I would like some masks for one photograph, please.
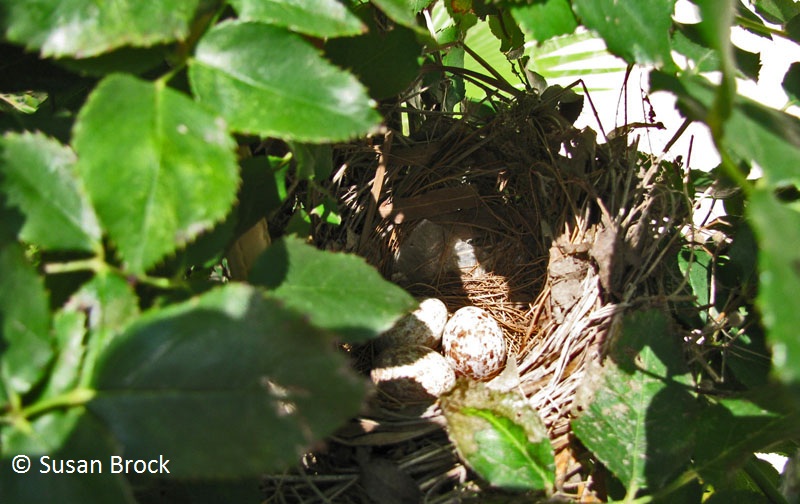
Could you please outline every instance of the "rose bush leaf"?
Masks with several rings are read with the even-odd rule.
[[[225,130],[224,123],[184,95],[159,83],[148,83],[133,77],[116,74],[104,79],[93,92],[80,114],[74,132],[74,146],[79,158],[78,171],[103,226],[114,243],[127,269],[136,274],[142,273],[226,216],[234,202],[239,180],[233,140]]]

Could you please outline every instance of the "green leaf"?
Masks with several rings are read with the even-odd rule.
[[[342,4],[336,0],[232,0],[231,3],[242,21],[257,21],[284,27],[291,30],[323,38],[332,37],[357,35],[365,32],[366,28],[359,19]]]
[[[800,63],[795,62],[790,65],[782,81],[782,85],[790,99],[796,102],[800,101]]]
[[[16,244],[10,244],[0,249],[0,302],[0,348],[2,355],[0,362],[0,380],[4,381],[9,393],[25,394],[43,377],[47,366],[53,356],[53,343],[50,333],[50,317],[47,294],[42,280],[31,265],[26,262],[22,248]]]
[[[64,310],[56,313],[53,319],[53,325],[56,346],[54,363],[49,375],[48,383],[41,395],[41,398],[51,398],[67,392],[74,388],[78,383],[81,366],[85,351],[84,340],[86,333],[86,315],[83,311]]]
[[[1,440],[2,454],[0,461],[0,486],[3,492],[3,502],[16,503],[42,502],[89,503],[93,502],[136,503],[130,485],[122,474],[111,474],[111,455],[119,455],[119,449],[107,431],[93,416],[86,414],[83,408],[73,408],[67,411],[55,411],[38,417],[31,423],[32,431],[25,433],[12,427],[3,427]],[[24,474],[13,473],[11,461],[15,455],[27,455],[31,460],[30,470]],[[74,460],[75,473],[53,474],[62,465],[67,470],[66,460]],[[85,467],[88,473],[80,473],[81,467]],[[88,462],[85,466],[79,463],[82,459]]]
[[[0,9],[4,15],[1,21],[7,40],[24,45],[28,48],[40,50],[43,56],[71,56],[82,58],[93,56],[125,45],[146,46],[186,39],[200,0],[169,0],[158,2],[141,2],[137,0],[119,0],[101,3],[90,0],[39,0],[34,3],[11,0],[0,0]]]
[[[129,458],[151,458],[160,454],[171,460],[169,467],[173,478],[231,478],[246,477],[282,469],[296,461],[312,443],[322,439],[359,410],[364,391],[361,380],[347,371],[346,360],[318,330],[274,300],[266,300],[258,290],[242,284],[230,284],[193,299],[142,316],[111,343],[100,359],[94,382],[97,394],[87,407],[106,422]]]
[[[691,393],[691,380],[683,360],[678,335],[671,331],[668,319],[658,310],[630,314],[624,318],[622,328],[613,345],[611,357],[603,365],[600,375],[587,378],[596,395],[588,407],[572,424],[573,430],[583,444],[617,476],[631,495],[638,489],[654,489],[662,487],[672,475],[689,461],[693,444],[692,420],[695,414],[694,398]]]
[[[306,144],[298,142],[288,142],[289,146],[296,161],[296,176],[303,180],[313,179],[319,181],[323,181],[329,177],[333,169],[333,157],[332,150],[330,145],[322,145]]]
[[[756,12],[770,22],[776,24],[784,24],[789,20],[800,13],[800,8],[794,0],[756,0],[755,3]]]
[[[797,411],[774,412],[766,410],[750,401],[743,399],[722,399],[704,409],[698,417],[696,443],[694,450],[695,468],[704,479],[719,487],[726,487],[729,483],[730,478],[755,452],[765,450],[778,441],[796,438],[800,432],[800,416]]]
[[[348,254],[324,252],[304,243],[298,239],[286,238],[274,242],[257,260],[249,275],[250,283],[269,287],[271,296],[284,302],[286,306],[306,315],[315,326],[336,332],[346,341],[365,341],[391,328],[396,320],[416,306],[414,299],[399,287],[383,279],[376,270],[360,257]]]
[[[578,25],[568,0],[546,0],[542,2],[527,4],[522,4],[511,7],[512,15],[528,38],[541,42],[556,36],[573,33]]]
[[[325,46],[326,54],[334,64],[352,71],[368,88],[371,96],[377,100],[389,98],[405,90],[418,75],[420,67],[418,60],[421,49],[412,30],[402,27],[396,27],[389,31],[381,30],[378,26],[371,11],[366,11],[365,21],[369,27],[369,33],[358,37],[331,40]]]
[[[766,107],[746,98],[738,97],[730,117],[725,124],[724,146],[739,158],[756,162],[763,168],[765,180],[772,186],[779,186],[789,184],[800,185],[800,171],[795,168],[800,165],[800,123],[795,117]],[[685,116],[694,120],[706,121],[715,98],[715,90],[706,80],[698,76],[684,75],[679,78],[655,71],[650,74],[651,91],[667,90],[676,94],[678,98],[678,107]]]
[[[197,99],[223,116],[234,130],[245,133],[315,142],[342,140],[367,133],[381,120],[362,85],[351,75],[335,67],[322,58],[317,50],[298,36],[278,27],[252,22],[225,22],[208,31],[199,42],[194,59],[189,62],[189,78]]]
[[[722,130],[725,122],[730,116],[736,94],[736,86],[734,68],[733,46],[731,42],[731,29],[737,4],[729,0],[696,0],[695,4],[699,7],[702,19],[697,27],[699,32],[708,46],[717,51],[719,57],[722,82],[716,89],[716,96],[706,121],[714,134],[722,138]]]
[[[7,134],[2,140],[2,157],[0,161],[0,188],[6,192],[9,203],[20,208],[27,218],[20,234],[20,239],[47,249],[74,250],[93,252],[99,250],[101,233],[97,219],[73,171],[75,156],[70,149],[39,133]]]
[[[416,15],[425,8],[432,3],[432,0],[372,0],[371,3],[378,7],[382,11],[391,19],[399,24],[410,28],[419,29],[417,22]]]
[[[461,380],[453,391],[442,397],[442,405],[448,424],[448,433],[462,458],[482,477],[494,486],[517,490],[545,490],[548,494],[552,492],[555,475],[554,453],[545,426],[538,415],[519,394],[493,391],[481,383]]]
[[[74,133],[74,146],[79,158],[78,169],[103,226],[116,245],[127,269],[136,274],[142,273],[224,217],[234,203],[238,182],[238,169],[234,153],[234,143],[219,120],[184,95],[159,83],[147,83],[133,77],[116,74],[104,79],[93,92],[80,114]]]
[[[682,274],[688,278],[688,284],[696,298],[696,304],[702,307],[709,305],[711,290],[711,278],[712,256],[704,250],[699,248],[695,248],[691,250],[687,249],[682,250],[678,257],[678,265]],[[707,311],[705,310],[700,313],[704,323],[707,317]]]
[[[800,288],[800,213],[796,209],[781,203],[769,192],[764,190],[757,190],[752,193],[748,212],[759,240],[760,249],[759,260],[760,282],[757,301],[773,352],[774,371],[782,381],[800,386],[800,339],[797,332],[800,325],[800,312],[790,300],[795,299]]]
[[[674,0],[655,0],[644,2],[637,0],[574,0],[573,9],[586,27],[596,31],[603,37],[610,52],[618,55],[630,63],[652,63],[659,65],[672,66],[672,59],[670,53],[669,34],[672,23],[671,17],[674,9]]]

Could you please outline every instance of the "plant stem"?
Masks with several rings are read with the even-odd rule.
[[[792,40],[784,30],[775,29],[762,24],[757,23],[741,16],[735,16],[735,21],[740,27],[749,29],[765,35],[776,35],[788,40]]]
[[[769,501],[775,504],[788,504],[787,500],[774,485],[772,481],[768,478],[757,464],[755,456],[751,456],[744,465],[744,471],[762,491]]]
[[[95,390],[87,388],[77,388],[60,395],[40,401],[22,410],[22,414],[26,419],[49,410],[64,407],[71,407],[83,405],[91,400],[96,394]]]
[[[55,274],[68,273],[80,271],[88,271],[99,272],[105,269],[107,266],[101,258],[97,257],[91,257],[93,258],[60,263],[52,263],[44,265],[44,270],[46,274]]]

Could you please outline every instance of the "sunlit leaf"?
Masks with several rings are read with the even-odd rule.
[[[669,34],[672,23],[672,15],[674,8],[674,0],[655,0],[644,2],[637,0],[574,0],[573,8],[585,26],[598,32],[604,39],[610,52],[620,56],[630,63],[653,63],[657,65],[670,65],[672,61],[670,53]]]
[[[243,21],[259,21],[285,27],[291,30],[323,38],[341,36],[356,35],[365,32],[366,28],[357,17],[340,2],[336,0],[232,0],[231,3]]]
[[[22,394],[29,391],[44,375],[47,365],[53,356],[54,344],[50,335],[50,317],[47,294],[42,280],[31,265],[26,261],[21,247],[16,244],[11,244],[0,248],[0,316],[0,347],[2,354],[0,361],[0,379],[10,391]]]
[[[146,46],[183,39],[187,36],[200,0],[169,0],[153,2],[143,2],[136,0],[116,0],[112,2],[98,2],[91,0],[38,0],[34,2],[21,2],[13,0],[0,0],[1,21],[7,38],[11,41],[23,44],[30,49],[39,49],[44,56],[71,56],[82,58],[96,55],[125,45]]]
[[[253,22],[227,22],[213,28],[202,38],[190,63],[189,75],[192,87],[199,101],[225,117],[232,129],[240,132],[307,141],[321,142],[347,139],[367,132],[376,126],[380,119],[362,85],[352,76],[324,60],[316,49],[297,35],[277,27]]]
[[[543,2],[516,5],[511,8],[511,13],[527,36],[532,40],[543,41],[556,36],[572,33],[577,28],[577,23],[568,0],[547,0]]]
[[[250,274],[250,282],[268,287],[272,296],[284,302],[286,306],[306,315],[314,325],[336,332],[348,341],[363,341],[391,328],[396,320],[416,306],[414,299],[398,286],[383,279],[378,272],[361,258],[351,254],[324,252],[306,244],[300,240],[287,238],[275,242],[259,257]]]
[[[482,477],[492,485],[508,489],[552,491],[555,475],[555,467],[553,451],[544,423],[522,396],[515,392],[500,392],[492,390],[480,383],[463,380],[459,382],[454,390],[442,397],[442,407],[448,422],[448,434],[463,459]]]
[[[253,476],[283,468],[295,462],[311,444],[323,438],[358,411],[364,391],[363,383],[347,370],[346,359],[330,346],[330,341],[298,315],[282,307],[277,301],[264,299],[259,290],[240,284],[230,284],[188,301],[144,315],[114,340],[101,357],[93,383],[98,393],[87,407],[106,423],[128,457],[149,459],[160,453],[171,460],[169,468],[173,477],[196,478],[228,478]]]
[[[754,230],[759,240],[759,261],[760,281],[757,302],[762,315],[763,322],[768,331],[768,342],[772,345],[774,372],[785,382],[800,386],[800,339],[797,334],[800,323],[800,312],[792,301],[796,298],[800,284],[800,212],[776,200],[768,191],[760,190],[752,193],[748,213],[754,225]]]
[[[70,149],[41,134],[7,134],[0,144],[0,188],[6,192],[8,203],[19,207],[25,216],[25,223],[20,233],[20,239],[47,249],[95,251],[100,247],[100,228],[94,212],[74,173],[75,156]]]
[[[134,273],[142,273],[227,215],[235,199],[238,177],[233,140],[225,131],[224,123],[184,95],[159,83],[148,83],[129,76],[113,75],[101,81],[82,110],[74,132],[74,145],[79,157],[78,169],[102,224],[115,244],[127,268]]]

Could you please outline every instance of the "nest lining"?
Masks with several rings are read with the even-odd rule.
[[[423,125],[409,137],[391,131],[375,139],[339,146],[339,165],[328,190],[339,197],[343,220],[341,227],[316,226],[315,239],[319,247],[358,253],[417,297],[435,296],[444,301],[451,313],[463,306],[474,305],[488,310],[499,322],[520,374],[515,387],[544,420],[557,455],[557,487],[561,498],[591,500],[591,487],[581,464],[582,454],[572,441],[569,424],[581,402],[580,391],[588,370],[600,360],[603,342],[624,310],[636,304],[664,301],[664,291],[656,265],[676,239],[672,224],[686,220],[686,199],[666,188],[660,163],[638,153],[625,136],[598,145],[591,130],[578,131],[558,114],[557,103],[544,104],[534,96],[525,96],[484,124],[421,113],[412,123]],[[272,502],[363,502],[377,499],[366,460],[386,461],[389,480],[410,476],[425,502],[461,502],[488,490],[461,464],[442,429],[443,418],[436,405],[426,410],[395,411],[374,400],[368,411],[330,439],[326,450],[309,457],[291,473],[264,479]],[[444,249],[433,255],[427,276],[397,275],[404,247],[422,221],[442,228],[445,242],[468,241],[478,262],[469,268],[453,268],[453,257]],[[354,350],[363,371],[369,368],[370,347]]]

